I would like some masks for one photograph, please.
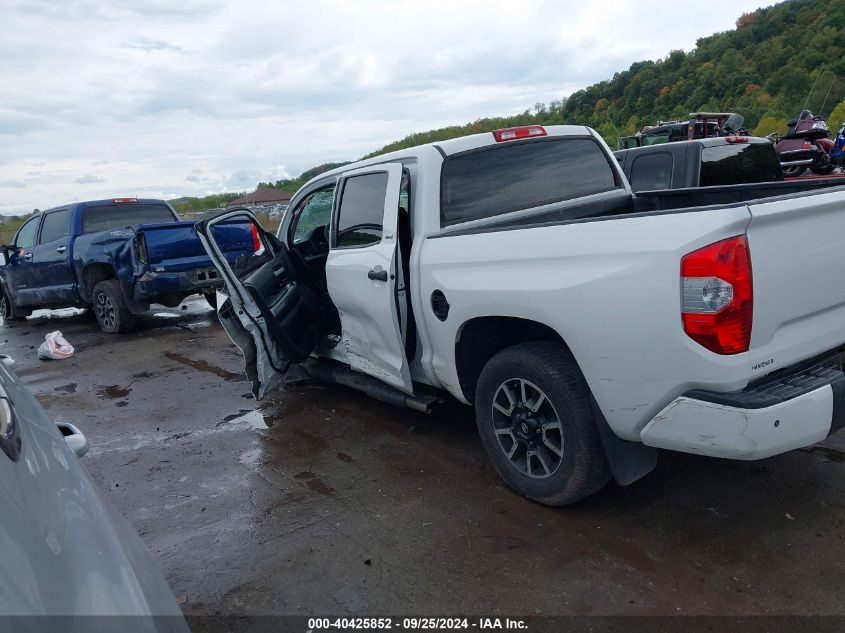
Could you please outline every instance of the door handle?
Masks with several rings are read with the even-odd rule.
[[[378,265],[372,269],[368,271],[368,278],[371,280],[375,280],[384,282],[388,282],[388,272]]]
[[[62,254],[66,252],[67,248],[66,246],[59,246],[56,248],[56,252],[61,253],[63,253]]]

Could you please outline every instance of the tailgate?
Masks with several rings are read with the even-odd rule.
[[[752,218],[747,230],[753,275],[754,311],[750,354],[752,363],[765,363],[767,372],[843,345],[845,341],[845,188],[834,191],[792,196],[783,199],[748,204]]]
[[[142,225],[137,228],[137,233],[143,235],[146,245],[149,270],[157,272],[178,272],[200,268],[213,268],[213,265],[201,243],[194,227],[194,221],[149,225]],[[252,250],[252,235],[248,224],[244,222],[234,222],[220,226],[224,239],[218,242],[229,259],[234,259]]]

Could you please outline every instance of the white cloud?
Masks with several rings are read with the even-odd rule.
[[[85,174],[85,175],[75,178],[73,182],[79,184],[96,184],[105,182],[105,179],[99,176],[91,174]]]
[[[707,21],[700,20],[700,5],[657,0],[567,3],[551,0],[516,2],[379,0],[265,3],[229,0],[78,0],[72,3],[49,0],[14,0],[0,4],[0,19],[6,28],[0,42],[0,143],[3,147],[0,181],[22,183],[24,187],[9,187],[0,201],[0,213],[59,205],[73,196],[97,198],[125,195],[203,195],[210,191],[251,189],[257,182],[289,177],[320,163],[354,159],[407,134],[487,116],[517,113],[540,101],[556,99],[628,67],[633,61],[664,56],[671,48],[691,49],[698,37],[729,28],[742,12],[755,9],[758,0],[712,0],[707,6]],[[671,15],[671,28],[656,26],[655,15]]]

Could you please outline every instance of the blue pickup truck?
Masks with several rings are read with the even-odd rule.
[[[174,308],[191,294],[204,294],[211,306],[215,306],[215,290],[222,284],[194,229],[194,222],[183,222],[165,200],[118,198],[69,204],[38,213],[19,228],[12,245],[0,249],[0,312],[6,321],[24,319],[36,308],[88,307],[93,309],[101,329],[108,334],[132,330],[136,316],[146,312],[152,302]],[[258,240],[246,223],[226,226],[225,255],[234,262],[254,252]]]

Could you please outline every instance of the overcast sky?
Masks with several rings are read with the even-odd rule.
[[[511,114],[566,95],[641,60],[662,58],[670,49],[690,50],[698,37],[731,28],[739,15],[764,3],[759,0],[711,0],[705,3],[647,0],[549,1],[388,0],[265,2],[214,0],[22,0],[0,2],[0,213],[15,213],[80,200],[129,195],[164,198],[253,189],[256,183],[296,175],[318,163],[353,159],[411,133],[450,124],[461,124],[483,116]]]

